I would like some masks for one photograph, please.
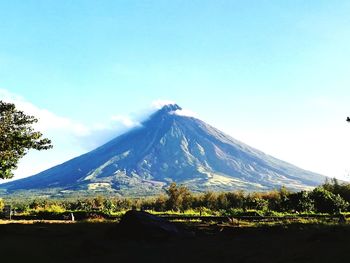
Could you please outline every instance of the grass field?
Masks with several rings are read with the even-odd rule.
[[[121,237],[116,223],[107,222],[101,223],[68,223],[28,221],[24,224],[20,223],[11,223],[3,221],[0,227],[1,262],[347,262],[350,239],[350,225],[314,224],[296,223],[276,225],[260,225],[236,227],[194,223],[177,223],[196,233],[195,237],[188,238],[154,239],[147,238],[139,239]]]

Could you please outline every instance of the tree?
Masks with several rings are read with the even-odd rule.
[[[314,204],[314,200],[312,199],[311,198],[311,192],[305,191],[300,191],[302,192],[297,192],[289,194],[289,198],[287,206],[286,205],[287,210],[301,212],[311,212],[315,210]]]
[[[239,191],[235,192],[231,192],[225,193],[227,201],[228,201],[228,208],[237,208],[239,209],[244,207],[245,201],[246,199],[243,191]]]
[[[311,199],[314,201],[315,210],[318,212],[325,213],[338,213],[342,211],[344,211],[349,207],[349,203],[347,202],[342,198],[338,194],[336,195],[329,191],[321,187],[316,187],[310,194]]]
[[[268,200],[266,200],[262,198],[262,194],[261,194],[258,193],[248,194],[245,200],[244,209],[264,210],[268,210]]]
[[[32,125],[38,121],[34,116],[30,116],[21,111],[17,110],[14,104],[4,102],[0,100],[0,179],[13,178],[13,170],[17,168],[17,165],[20,158],[27,154],[28,150],[32,149],[41,150],[52,148],[51,141],[46,138],[42,138],[42,134],[34,129]]]
[[[193,198],[192,195],[187,187],[182,185],[178,186],[175,182],[172,182],[166,192],[168,196],[167,204],[167,208],[176,211],[183,211],[187,209],[191,206],[191,202]]]
[[[203,201],[203,206],[209,209],[213,209],[211,210],[217,209],[217,197],[215,193],[209,191],[205,193],[204,194],[202,199]]]
[[[350,202],[350,184],[348,183],[339,183],[339,182],[336,178],[332,178],[334,179],[328,180],[321,186],[324,189],[329,191],[336,195],[340,195],[345,201]]]

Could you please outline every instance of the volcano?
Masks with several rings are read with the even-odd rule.
[[[275,189],[284,186],[292,190],[308,189],[324,182],[326,177],[297,167],[268,155],[241,142],[229,136],[199,119],[181,115],[182,108],[176,104],[169,104],[154,113],[139,126],[121,135],[92,151],[30,177],[0,185],[0,190],[4,193],[8,194],[25,191],[55,195],[63,195],[72,193],[89,194],[110,194],[126,196],[142,196],[158,194],[172,182],[188,186],[193,191],[229,191],[233,190],[260,191]]]

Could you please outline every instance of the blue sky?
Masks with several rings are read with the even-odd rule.
[[[87,151],[133,125],[150,110],[155,100],[171,100],[196,113],[199,117],[236,138],[279,158],[316,172],[342,178],[350,172],[350,128],[344,120],[349,113],[350,81],[349,67],[350,55],[350,1],[279,1],[219,1],[164,1],[120,1],[64,1],[14,1],[0,1],[0,99],[11,100],[40,118],[42,131],[54,141],[56,148],[42,154],[31,152],[21,163],[16,174],[17,178],[28,175]]]

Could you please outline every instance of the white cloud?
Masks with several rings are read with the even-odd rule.
[[[35,116],[39,120],[35,127],[39,131],[43,132],[44,136],[51,139],[53,144],[54,148],[44,152],[31,151],[19,162],[19,167],[15,172],[15,179],[31,175],[80,155],[101,145],[109,140],[134,127],[141,126],[141,122],[153,112],[169,104],[175,104],[175,102],[168,100],[158,100],[153,102],[151,107],[137,113],[130,114],[130,116],[120,115],[113,115],[108,119],[102,122],[87,124],[64,116],[60,116],[47,109],[41,108],[28,101],[24,98],[5,89],[0,89],[0,99],[7,102],[14,103],[18,109],[23,111],[27,114]],[[193,112],[186,110],[178,110],[175,114],[186,116],[196,116]]]
[[[122,123],[125,127],[131,128],[136,126],[140,126],[140,122],[132,120],[130,117],[121,115],[116,115],[111,117],[112,120],[115,121]]]
[[[349,173],[350,167],[349,163],[350,149],[350,125],[345,122],[345,119],[340,118],[333,121],[326,121],[306,126],[301,126],[295,125],[295,128],[285,127],[284,125],[271,127],[267,126],[253,129],[228,128],[220,127],[235,138],[251,146],[277,158],[286,161],[304,169],[331,177],[335,177],[344,180],[350,180]]]
[[[197,114],[194,112],[190,110],[186,109],[181,109],[183,110],[177,110],[173,113],[180,116],[193,117],[198,118],[198,114]]]
[[[254,147],[274,156],[303,168],[329,176],[344,179],[350,179],[348,175],[350,170],[348,159],[350,155],[350,125],[345,122],[346,103],[336,103],[330,99],[317,98],[307,102],[305,107],[311,107],[305,112],[312,112],[313,114],[306,123],[301,120],[286,120],[282,119],[278,125],[270,125],[266,122],[262,128],[251,122],[235,122],[236,129],[232,128],[230,122],[214,125],[236,138]],[[151,107],[129,116],[119,115],[112,115],[109,119],[96,123],[85,123],[55,114],[47,109],[41,108],[29,102],[25,99],[4,89],[0,89],[0,100],[14,103],[21,110],[38,118],[39,122],[36,128],[44,133],[45,137],[52,139],[55,148],[42,152],[32,151],[20,161],[19,168],[15,171],[16,179],[34,174],[77,156],[95,148],[133,127],[141,125],[142,121],[151,113],[166,105],[176,103],[169,100],[158,100],[153,102]],[[184,108],[174,113],[179,115],[195,117],[198,115]]]
[[[111,116],[110,119],[103,123],[97,123],[85,124],[79,121],[71,119],[67,117],[60,116],[46,109],[41,108],[27,101],[22,97],[12,93],[4,89],[0,89],[0,98],[4,101],[14,103],[17,109],[24,111],[27,114],[35,116],[38,120],[36,128],[44,133],[61,132],[80,139],[88,138],[90,141],[93,137],[105,139],[102,135],[104,133],[108,133],[112,131],[125,130],[125,128],[132,128],[141,124],[127,116],[117,115]]]
[[[31,151],[20,161],[18,169],[15,172],[15,179],[31,175],[61,163],[95,148],[133,127],[140,125],[140,123],[127,116],[116,115],[101,123],[93,123],[87,124],[62,116],[60,116],[46,109],[41,108],[28,101],[24,98],[5,89],[0,89],[0,100],[15,104],[17,109],[21,110],[27,114],[35,116],[39,121],[35,124],[35,128],[43,133],[46,138],[51,138],[54,148],[44,152]]]
[[[14,94],[4,89],[0,89],[0,97],[3,101],[15,104],[17,109],[21,110],[27,114],[35,116],[38,120],[38,123],[34,126],[41,131],[46,132],[53,130],[62,130],[69,131],[73,134],[77,136],[86,136],[89,132],[89,128],[83,124],[65,117],[59,116],[50,111],[46,109],[40,108],[31,103],[27,101],[22,97],[16,94]]]

